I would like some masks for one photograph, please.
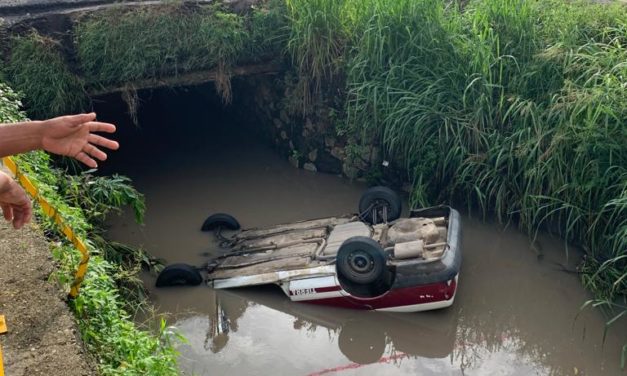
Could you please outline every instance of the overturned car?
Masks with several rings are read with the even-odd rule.
[[[209,261],[206,267],[208,284],[216,289],[232,288],[266,284],[277,284],[292,301],[349,308],[402,312],[413,312],[449,307],[454,301],[461,262],[461,225],[459,212],[447,206],[441,206],[410,210],[408,217],[401,218],[401,200],[395,192],[385,187],[373,187],[366,191],[360,200],[358,214],[318,219],[280,225],[267,228],[241,230],[238,221],[226,214],[215,214],[207,218],[202,227],[203,231],[213,231],[227,252]],[[186,265],[176,264],[164,268],[157,280],[157,286],[180,284],[199,284],[202,280],[198,270]],[[237,230],[235,234],[228,237],[224,235],[224,230]]]

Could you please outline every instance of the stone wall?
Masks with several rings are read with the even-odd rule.
[[[275,77],[249,77],[246,82],[247,90],[253,92],[245,106],[253,109],[255,121],[264,127],[264,131],[281,155],[288,159],[292,165],[309,171],[340,174],[350,178],[365,178],[373,166],[381,165],[381,150],[374,142],[372,146],[360,147],[342,131],[337,112],[324,98],[318,98],[307,105],[307,112],[303,113],[302,95],[299,95],[300,86],[291,80],[289,72]]]

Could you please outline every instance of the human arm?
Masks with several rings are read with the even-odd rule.
[[[118,149],[119,146],[117,142],[93,133],[98,132],[113,133],[116,129],[114,125],[95,121],[96,113],[64,116],[42,121],[32,121],[20,123],[0,125],[0,157],[16,154],[38,149],[43,149],[52,153],[72,157],[92,168],[97,168],[96,159],[103,161],[108,157],[98,146],[114,150]]]
[[[32,214],[32,208],[31,203],[24,190],[8,175],[0,171],[0,207],[6,220],[12,222],[14,228],[18,229],[30,221]]]

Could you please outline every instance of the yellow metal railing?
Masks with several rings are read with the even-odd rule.
[[[70,298],[75,298],[79,293],[80,286],[83,281],[87,270],[89,258],[89,252],[85,243],[65,222],[56,209],[44,198],[40,195],[37,188],[26,175],[21,172],[12,157],[6,157],[2,159],[3,163],[15,176],[18,181],[32,198],[38,202],[42,209],[42,211],[58,225],[61,231],[66,237],[80,252],[82,256],[69,293]]]
[[[5,318],[3,315],[0,315],[0,335],[8,333],[7,332],[7,328]],[[4,376],[4,370],[2,354],[2,349],[0,345],[0,376]]]

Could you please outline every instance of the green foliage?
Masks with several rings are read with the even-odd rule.
[[[99,370],[104,375],[178,375],[173,339],[184,340],[161,322],[159,333],[155,334],[137,329],[127,312],[129,284],[120,285],[119,281],[126,280],[134,275],[124,264],[133,258],[141,259],[142,255],[129,256],[127,251],[121,256],[120,250],[115,256],[107,254],[107,250],[99,247],[98,229],[90,224],[80,206],[68,204],[75,200],[85,205],[88,200],[98,207],[96,218],[104,211],[109,210],[105,206],[138,201],[134,205],[139,213],[143,213],[143,200],[128,184],[128,180],[120,177],[109,183],[100,178],[93,180],[87,175],[69,178],[61,171],[51,167],[50,157],[44,152],[31,152],[16,157],[19,166],[37,186],[41,195],[49,201],[77,234],[87,241],[90,246],[91,254],[88,271],[79,296],[70,304],[76,314],[82,337],[87,348],[97,357]],[[52,253],[60,268],[56,273],[59,282],[67,287],[71,282],[80,258],[78,251],[59,233],[56,225],[39,212],[38,221],[48,235],[58,240],[52,244]],[[4,84],[0,82],[0,123],[25,120],[25,115],[19,111],[19,97]],[[83,182],[88,189],[69,189],[78,181]],[[111,189],[107,196],[104,189]],[[104,198],[108,202],[96,201]],[[133,266],[139,267],[136,261]]]
[[[472,0],[461,10],[454,3],[435,0],[276,0],[242,18],[215,7],[204,8],[177,4],[124,11],[118,8],[78,22],[75,39],[80,67],[90,86],[110,85],[216,67],[224,72],[217,89],[229,96],[228,71],[233,64],[252,61],[285,50],[291,58],[297,77],[286,75],[286,108],[291,115],[297,106],[306,112],[314,93],[335,98],[332,119],[339,134],[357,142],[352,150],[373,143],[382,144],[386,158],[405,170],[413,183],[412,202],[422,205],[456,199],[495,215],[503,222],[514,220],[532,234],[546,227],[585,249],[588,257],[581,267],[583,280],[601,302],[612,302],[627,295],[627,89],[627,12],[624,5],[583,2],[504,0]],[[18,87],[41,103],[40,98],[54,99],[32,79]],[[32,72],[64,71],[50,59],[41,59],[35,50],[35,64],[22,57],[25,66],[49,65]],[[52,46],[31,37],[30,46]],[[126,257],[123,251],[112,257]]]
[[[21,100],[21,96],[16,93],[8,86],[0,81],[0,123],[13,123],[21,121],[25,118],[24,114],[21,112],[20,108],[22,105]]]
[[[143,222],[145,207],[144,197],[131,184],[131,180],[127,177],[115,174],[111,176],[93,176],[89,172],[78,175],[69,175],[66,180],[60,182],[59,190],[62,192],[67,202],[81,208],[88,222],[100,225],[103,225],[107,215],[114,211],[119,213],[122,207],[130,206],[134,211],[136,220],[139,224]]]
[[[247,34],[242,17],[223,11],[219,7],[203,8],[192,8],[177,4],[173,4],[160,7],[141,7],[130,10],[116,9],[94,15],[78,23],[75,32],[79,63],[89,85],[112,85],[140,79],[174,75],[185,72],[221,66],[227,68],[237,60],[242,51]]]
[[[33,118],[47,118],[84,109],[88,101],[83,86],[82,80],[70,72],[60,52],[57,43],[49,38],[45,38],[34,32],[25,36],[16,37],[12,40],[11,51],[5,70],[8,81],[16,90],[27,94],[24,100],[28,114]]]
[[[485,213],[494,213],[501,222],[515,220],[531,234],[548,227],[586,250],[588,256],[582,268],[584,283],[604,302],[627,296],[627,93],[624,86],[627,75],[627,12],[624,5],[582,2],[503,0],[474,0],[461,10],[445,2],[433,0],[379,0],[307,1],[287,0],[292,31],[288,45],[300,75],[318,83],[345,74],[347,87],[346,120],[337,119],[340,131],[364,144],[380,143],[398,167],[404,167],[413,181],[412,202],[423,205],[450,200],[466,202]]]
[[[177,354],[171,341],[177,336],[162,322],[160,331],[156,337],[144,331],[137,330],[133,322],[120,305],[121,299],[114,282],[109,278],[101,277],[112,274],[111,264],[104,262],[94,262],[92,257],[89,270],[92,278],[86,279],[81,289],[81,294],[71,303],[78,317],[83,340],[92,351],[100,356],[100,372],[104,375],[174,375],[178,374],[175,361]]]
[[[40,151],[19,156],[19,165],[38,186],[42,195],[48,199],[72,228],[81,236],[87,240],[92,253],[87,274],[82,286],[80,295],[71,303],[77,316],[83,339],[88,349],[98,357],[100,370],[105,375],[177,375],[176,360],[177,355],[171,342],[172,333],[164,327],[157,337],[149,332],[138,330],[126,311],[131,307],[129,299],[142,293],[130,278],[134,278],[146,254],[134,250],[121,254],[119,245],[104,243],[99,235],[100,230],[86,221],[86,216],[80,206],[67,205],[79,196],[87,200],[95,200],[101,187],[110,186],[119,194],[121,185],[124,191],[135,191],[125,186],[125,181],[104,184],[100,182],[89,184],[90,180],[85,180],[86,185],[99,185],[100,189],[88,188],[82,194],[71,188],[75,182],[63,182],[67,177],[62,172],[51,167],[48,156]],[[68,283],[72,281],[72,277],[79,260],[79,255],[65,239],[59,236],[59,245],[52,251],[55,258],[60,264],[60,281]],[[47,233],[54,234],[58,231],[54,224],[42,217],[40,221]],[[110,203],[123,202],[129,198],[111,199]],[[105,203],[99,202],[97,211],[104,210]],[[117,247],[117,253],[111,254],[112,247]],[[128,269],[131,263],[135,269]],[[85,176],[76,179],[87,179]]]
[[[284,0],[270,0],[267,6],[254,8],[252,12],[247,18],[247,22],[248,37],[245,42],[245,46],[239,59],[239,62],[254,62],[272,60],[282,57],[283,51],[289,31],[287,24],[285,5]]]
[[[346,46],[347,35],[342,16],[346,0],[286,0],[288,10],[289,24],[291,33],[287,46],[292,56],[293,63],[298,69],[301,77],[313,78],[315,89],[319,90],[321,83],[324,79],[331,79],[338,69]]]

